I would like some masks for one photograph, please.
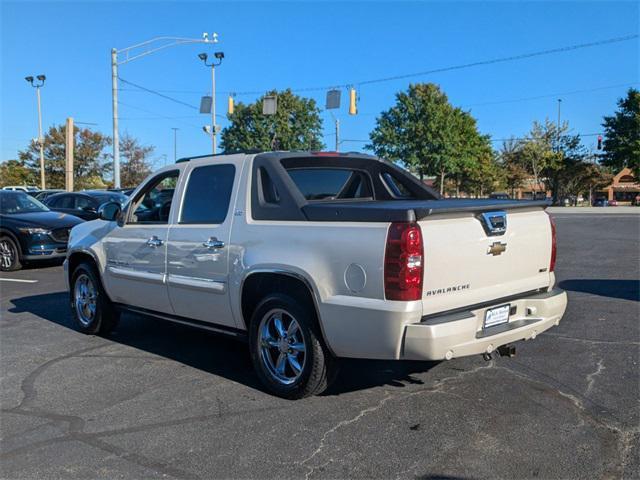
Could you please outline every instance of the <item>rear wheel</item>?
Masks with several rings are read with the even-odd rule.
[[[91,263],[81,263],[74,270],[71,283],[71,305],[78,329],[87,334],[100,334],[105,335],[115,328],[119,319],[119,314],[105,293],[95,268]]]
[[[274,394],[288,399],[298,399],[320,393],[327,388],[333,376],[335,362],[322,341],[313,310],[301,305],[286,295],[274,294],[264,299],[255,310],[250,325],[250,349],[254,367],[263,384]]]
[[[19,256],[19,249],[15,241],[10,236],[0,236],[0,271],[13,271],[20,270],[22,267]]]

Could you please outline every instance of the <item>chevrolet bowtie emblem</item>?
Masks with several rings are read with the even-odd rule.
[[[487,254],[492,254],[490,255],[496,256],[501,254],[506,251],[506,249],[507,243],[495,242],[487,249]]]

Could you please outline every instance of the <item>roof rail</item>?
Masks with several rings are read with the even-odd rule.
[[[245,150],[226,151],[221,153],[200,155],[199,156],[185,157],[179,159],[174,163],[178,163],[189,162],[187,161],[203,158],[222,156],[237,154],[255,154],[264,152],[264,150],[258,149],[249,149]]]

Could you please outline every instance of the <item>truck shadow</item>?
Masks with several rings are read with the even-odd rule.
[[[122,317],[118,326],[107,338],[111,341],[179,362],[202,371],[225,378],[257,390],[265,391],[254,372],[246,344],[225,336],[141,315],[126,313]],[[333,385],[323,395],[336,395],[383,385],[401,387],[422,382],[411,375],[427,371],[437,363],[431,362],[410,362],[359,360],[340,360],[340,371]],[[56,292],[11,299],[8,312],[12,314],[29,313],[39,318],[76,331],[69,306],[67,292]],[[3,315],[3,321],[10,325],[14,321],[20,321],[9,315]]]
[[[640,281],[636,280],[598,279],[569,279],[558,282],[558,287],[568,291],[586,293],[600,296],[635,301],[640,301]]]

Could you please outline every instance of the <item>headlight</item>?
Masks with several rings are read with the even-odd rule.
[[[19,228],[18,230],[23,233],[30,235],[42,234],[46,235],[51,233],[51,231],[47,229],[43,228],[34,228],[27,227],[23,228]]]

